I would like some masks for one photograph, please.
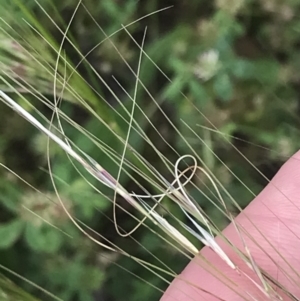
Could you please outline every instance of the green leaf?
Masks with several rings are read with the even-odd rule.
[[[0,249],[5,249],[10,247],[14,244],[21,234],[24,225],[22,220],[14,220],[14,221],[6,223],[7,224],[0,224]]]
[[[5,181],[1,180],[3,181],[0,181],[0,193],[1,205],[5,206],[5,208],[12,212],[17,212],[19,203],[20,196],[20,192],[17,186],[14,186],[14,184],[4,180]]]
[[[209,99],[209,97],[205,89],[202,84],[198,82],[195,80],[191,80],[189,83],[189,87],[193,95],[197,102],[198,103],[202,105],[206,104]]]
[[[278,77],[279,68],[279,64],[276,61],[272,60],[257,60],[254,64],[255,72],[254,76],[256,76],[258,81],[263,84],[276,84]]]
[[[99,210],[103,211],[110,207],[112,203],[99,194],[94,192],[91,188],[86,182],[86,181],[80,178],[74,181],[66,191],[67,194],[78,207],[80,207],[80,213],[83,217],[87,218],[91,218],[95,212],[95,207]]]
[[[225,101],[229,101],[232,96],[233,92],[233,90],[230,78],[228,75],[224,73],[217,76],[214,82],[214,83],[213,87],[216,94],[219,98]]]
[[[251,61],[243,59],[235,59],[230,65],[230,70],[233,75],[237,78],[242,79],[250,79],[253,77],[254,71],[254,67]]]
[[[179,95],[180,97],[180,92],[182,91],[184,86],[186,83],[186,78],[185,78],[182,76],[178,76],[170,83],[169,83],[163,93],[163,97],[172,100],[176,99]]]
[[[276,84],[278,76],[279,68],[279,64],[273,60],[263,59],[252,61],[242,59],[238,59],[233,61],[230,65],[230,72],[235,76],[240,79],[253,80],[258,81],[263,84]]]
[[[45,225],[41,227],[29,223],[26,225],[25,232],[25,237],[26,241],[31,249],[38,251],[42,251],[50,253],[56,252],[60,247],[63,241],[62,236],[62,234],[56,229],[48,227],[50,226]]]

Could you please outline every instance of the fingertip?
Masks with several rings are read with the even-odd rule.
[[[290,292],[296,295],[300,295],[300,289],[295,283],[299,277],[297,273],[300,269],[300,224],[299,220],[300,214],[300,150],[286,162],[268,185],[236,219],[236,223],[240,228],[247,245],[257,265],[263,269],[282,284]],[[208,265],[197,257],[184,269],[181,275],[182,279],[175,279],[164,295],[161,301],[205,300],[209,301],[220,300],[243,300],[240,294],[250,290],[259,295],[259,293],[248,280],[241,276],[227,265],[210,249],[206,247],[200,251],[203,256],[229,278],[237,284],[238,288],[223,282],[224,278],[217,277]],[[219,236],[216,240],[231,259],[241,268],[255,278],[254,271],[250,271],[241,259]],[[222,233],[237,247],[245,253],[244,246],[234,225],[230,224]]]

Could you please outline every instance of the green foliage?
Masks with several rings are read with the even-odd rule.
[[[39,301],[39,300],[33,297],[18,287],[9,279],[3,275],[0,274],[0,294],[1,300],[6,301]]]
[[[300,6],[297,1],[268,0],[268,4],[244,0],[223,0],[207,1],[192,0],[188,1],[167,1],[174,7],[133,24],[127,30],[139,42],[147,25],[145,51],[171,80],[164,78],[151,61],[143,56],[140,78],[188,142],[244,208],[253,196],[242,190],[240,184],[215,156],[213,152],[231,168],[256,194],[267,183],[250,168],[224,139],[230,140],[257,167],[271,178],[279,165],[299,147],[299,90],[296,84],[300,81],[298,44],[300,23],[295,12]],[[28,278],[64,300],[92,301],[94,291],[101,291],[114,300],[154,300],[161,293],[113,264],[119,265],[161,289],[165,289],[166,284],[132,260],[114,255],[93,244],[75,228],[61,206],[49,178],[47,159],[47,140],[0,102],[0,161],[39,190],[35,192],[4,168],[0,168],[0,263]],[[63,95],[62,110],[93,135],[92,139],[62,120],[66,134],[77,147],[91,156],[113,175],[117,175],[119,165],[113,154],[122,154],[123,144],[118,137],[126,138],[128,117],[122,106],[130,110],[132,103],[113,78],[113,75],[129,94],[133,95],[135,78],[111,45],[112,41],[129,64],[136,68],[140,50],[124,30],[104,42],[88,56],[88,60],[102,78],[97,77],[87,62],[83,62],[71,77]],[[38,91],[48,100],[47,104],[53,104],[53,71],[62,35],[54,24],[65,30],[78,1],[39,1],[53,19],[49,19],[34,0],[3,1],[0,37],[0,88],[12,93],[21,105],[39,118],[34,109],[20,96],[25,95],[35,106],[49,117],[47,106],[37,101],[15,82],[21,78]],[[140,255],[150,262],[153,258],[147,253],[142,253],[136,245],[118,236],[111,221],[112,204],[105,196],[112,197],[112,192],[89,176],[89,183],[80,176],[81,168],[72,165],[62,150],[50,142],[49,156],[52,171],[62,201],[72,215],[133,255]],[[82,57],[70,46],[72,41],[84,55],[106,37],[84,8],[80,7],[70,28],[68,41],[63,48],[63,57],[58,63],[57,91],[62,91],[65,71],[69,77]],[[163,7],[163,1],[107,1],[85,0],[84,4],[107,35],[111,34],[144,15]],[[141,88],[138,92],[138,103],[166,140],[180,154],[191,153],[191,149],[166,121]],[[141,228],[135,238],[178,273],[186,262],[172,246],[163,249],[157,236]],[[162,174],[169,176],[165,167],[149,149],[149,145],[133,131],[128,142]],[[150,136],[164,155],[174,163],[178,157],[153,130],[138,110],[134,115],[138,125]],[[191,193],[208,214],[222,228],[227,222],[205,197],[190,188]],[[37,300],[28,296],[13,297],[13,290],[19,291],[9,280],[0,278],[0,296],[6,294],[6,300]],[[130,190],[140,189],[129,176],[137,176],[131,171],[121,174],[120,183]],[[118,212],[119,224],[126,229],[132,229],[136,224],[125,214]],[[44,301],[47,297],[35,288],[25,286],[26,290]],[[165,205],[181,219],[186,217],[170,202]],[[88,109],[78,102],[79,97],[99,115],[87,115]],[[224,135],[207,129],[212,128],[208,118]],[[124,155],[138,165],[136,157],[132,153]],[[203,180],[196,183],[205,191],[207,183]],[[120,104],[111,95],[109,87],[117,94]],[[103,194],[96,193],[90,185],[95,185]],[[241,140],[233,139],[231,135],[238,136]],[[189,100],[185,99],[181,92],[185,93]],[[31,29],[22,18],[31,24]],[[20,95],[12,92],[16,88]],[[100,123],[103,119],[108,127]],[[114,114],[111,105],[117,110]]]
[[[215,80],[214,83],[214,89],[215,95],[223,100],[227,101],[231,99],[233,94],[233,90],[231,80],[230,82],[230,77],[226,74],[219,74],[221,75],[217,75]]]
[[[28,245],[33,251],[51,253],[57,252],[60,248],[63,239],[61,234],[57,231],[53,231],[53,229],[48,226],[42,227],[38,227],[35,225],[29,223],[26,227],[25,232],[25,239]]]
[[[6,249],[7,248],[11,247],[17,240],[21,234],[21,233],[23,229],[23,224],[22,220],[17,219],[0,225],[0,248]]]

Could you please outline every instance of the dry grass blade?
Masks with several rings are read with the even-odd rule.
[[[153,58],[157,52],[151,52],[147,38],[151,39],[148,26],[143,27],[142,35],[133,34],[131,30],[146,18],[153,17],[169,8],[163,8],[120,26],[109,33],[101,26],[86,4],[79,1],[73,10],[68,22],[54,16],[48,6],[36,0],[36,6],[58,38],[54,38],[19,0],[15,0],[26,18],[16,27],[1,17],[1,35],[4,41],[0,46],[0,101],[35,127],[46,154],[43,171],[50,179],[51,197],[15,171],[4,162],[0,164],[5,171],[35,193],[33,198],[43,198],[57,208],[55,217],[31,206],[30,201],[19,206],[26,214],[62,236],[64,241],[75,244],[82,240],[92,259],[98,257],[94,254],[106,252],[109,263],[101,263],[106,271],[110,265],[119,266],[161,294],[174,278],[184,281],[194,291],[207,294],[215,300],[227,300],[199,285],[185,280],[168,262],[170,255],[192,261],[237,295],[240,300],[300,300],[297,296],[275,277],[260,266],[250,245],[261,250],[277,269],[294,286],[299,286],[299,272],[253,221],[246,216],[249,223],[259,234],[265,237],[265,244],[273,250],[280,262],[276,261],[255,239],[251,232],[235,221],[236,214],[240,213],[243,207],[232,188],[234,184],[249,197],[256,197],[257,193],[243,178],[239,170],[226,162],[226,156],[212,142],[220,138],[226,150],[231,150],[237,161],[247,165],[251,173],[259,175],[267,184],[271,180],[236,145],[234,141],[244,142],[261,152],[267,151],[276,154],[272,149],[222,131],[214,118],[193,99],[181,91],[177,93],[185,104],[182,116],[173,117],[163,94],[155,92],[146,75],[154,70],[171,86],[175,83],[159,66]],[[72,36],[71,29],[80,13],[85,15],[103,38],[84,54]],[[131,87],[121,77],[112,73],[110,79],[90,61],[89,57],[100,52],[101,47],[107,47],[107,53],[118,62],[118,67],[125,72]],[[198,65],[185,73],[196,72],[203,82],[213,78],[221,67],[219,53],[212,51],[201,56],[197,64],[215,61],[213,70],[200,70]],[[198,250],[204,244],[230,271],[228,275],[214,262],[208,261]],[[128,259],[151,275],[148,280],[126,266],[119,265],[116,260],[122,257]],[[221,232],[221,228],[231,222],[241,245],[240,249]],[[246,280],[252,288],[241,292],[240,284],[231,279],[237,275]],[[106,221],[105,228],[95,230],[92,224],[100,216]],[[299,208],[284,192],[274,186],[291,207]],[[81,121],[72,111],[88,115],[89,124]],[[84,202],[91,202],[87,210],[92,218],[83,218]],[[182,290],[182,294],[186,300],[199,300]],[[64,178],[58,166],[62,169],[67,169],[71,176]],[[61,208],[68,221],[60,224]],[[88,70],[89,80],[81,74],[83,66]],[[75,64],[68,56],[73,52],[78,56]],[[135,56],[124,50],[129,44]],[[153,248],[151,238],[159,247],[159,252]],[[15,51],[10,58],[8,54],[13,44]],[[50,297],[62,300],[45,290]],[[125,46],[118,39],[124,36]],[[270,206],[265,210],[275,214]],[[289,273],[285,272],[284,267],[288,267]],[[198,119],[204,122],[198,125]]]

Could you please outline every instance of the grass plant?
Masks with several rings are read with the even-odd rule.
[[[281,75],[289,73],[288,66],[278,66],[275,59],[253,61],[234,58],[229,45],[243,30],[233,21],[239,12],[244,16],[247,1],[233,1],[231,6],[215,0],[218,9],[213,22],[201,23],[201,36],[208,30],[215,44],[208,39],[201,50],[190,44],[194,64],[183,63],[191,33],[183,26],[173,33],[168,33],[151,47],[155,30],[146,25],[149,20],[167,16],[177,5],[157,8],[133,20],[138,5],[136,1],[129,1],[119,6],[116,0],[100,4],[118,20],[106,31],[94,14],[92,4],[80,1],[74,5],[68,19],[60,16],[57,5],[51,1],[33,1],[30,5],[18,0],[4,4],[5,14],[0,15],[0,96],[2,113],[6,120],[2,123],[3,149],[11,131],[19,139],[28,139],[35,155],[26,159],[26,149],[17,152],[25,155],[11,164],[10,154],[0,153],[1,173],[1,207],[5,208],[3,223],[0,215],[0,246],[2,250],[0,292],[1,300],[93,300],[93,293],[98,292],[104,300],[158,300],[173,280],[183,281],[194,290],[199,290],[198,298],[190,295],[188,290],[179,289],[178,298],[172,295],[172,300],[201,300],[206,297],[210,300],[230,300],[219,292],[214,293],[200,285],[190,282],[179,272],[190,260],[236,294],[236,300],[299,300],[299,272],[290,259],[281,254],[281,249],[266,237],[263,247],[237,216],[266,184],[278,190],[286,205],[298,208],[295,200],[291,198],[260,168],[269,162],[284,163],[299,147],[297,126],[299,119],[294,109],[298,102],[287,87],[284,95],[276,95],[274,72]],[[99,36],[92,48],[84,51],[78,37],[80,31],[89,34],[85,26],[95,28]],[[9,250],[25,249],[31,262],[23,268],[9,261]],[[275,275],[262,265],[252,252],[259,249],[276,268]],[[260,223],[243,213],[248,226],[264,236]],[[238,239],[237,244],[221,231],[230,223]],[[174,78],[160,66],[160,60],[168,60],[176,72]],[[27,159],[33,176],[14,166]],[[250,289],[246,290],[236,282],[235,277],[242,277]],[[273,129],[272,124],[283,120],[286,126]],[[169,47],[173,58],[160,57],[160,48],[165,56]],[[268,202],[265,209],[272,215],[272,202]],[[262,123],[268,116],[274,116],[266,126]],[[297,223],[290,230],[297,238]],[[11,120],[19,120],[15,132]],[[241,94],[244,90],[249,94],[242,99]],[[239,109],[245,121],[239,121]],[[270,257],[270,247],[277,256]],[[13,284],[7,277],[15,281],[22,289]],[[284,279],[276,277],[276,273],[284,275]],[[245,104],[247,97],[252,104]],[[236,119],[232,123],[229,115]]]

